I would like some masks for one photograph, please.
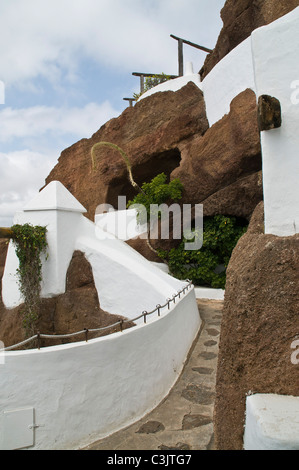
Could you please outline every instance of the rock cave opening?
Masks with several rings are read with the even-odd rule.
[[[173,148],[159,153],[144,155],[140,164],[137,163],[132,166],[132,171],[134,179],[140,187],[144,183],[150,182],[157,174],[165,173],[167,177],[167,181],[169,182],[171,173],[173,172],[175,168],[179,167],[181,160],[181,151],[177,148]],[[116,210],[118,207],[118,196],[126,196],[127,201],[132,200],[136,195],[136,191],[130,183],[129,178],[125,179],[123,178],[116,178],[109,187],[107,196],[107,200]]]

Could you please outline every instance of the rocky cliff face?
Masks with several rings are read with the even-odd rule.
[[[279,237],[264,234],[264,203],[260,203],[254,212],[247,233],[242,237],[234,250],[228,267],[218,362],[215,413],[215,437],[218,450],[242,450],[245,414],[245,402],[247,393],[269,393],[298,396],[299,386],[298,365],[294,365],[291,360],[291,344],[299,335],[299,280],[298,275],[299,253],[299,235],[288,237]]]
[[[200,73],[202,79],[212,70],[215,65],[233,49],[249,36],[257,28],[270,23],[290,12],[299,5],[299,0],[227,0],[221,12],[221,17],[223,21],[223,27],[221,31],[216,45],[212,53],[208,55]]]
[[[107,141],[118,145],[129,155],[134,178],[140,185],[163,171],[171,178],[179,178],[184,185],[183,203],[193,204],[206,202],[208,215],[219,213],[249,218],[257,204],[263,199],[261,180],[261,156],[260,139],[257,121],[257,109],[255,93],[247,89],[232,102],[230,113],[210,128],[206,116],[204,99],[201,91],[191,82],[183,88],[176,92],[157,93],[137,103],[135,107],[126,109],[119,117],[108,122],[95,134],[89,139],[84,139],[62,152],[57,164],[46,180],[47,185],[52,180],[60,180],[70,191],[88,210],[88,217],[93,219],[96,207],[103,203],[110,203],[117,209],[117,195],[124,195],[128,200],[136,194],[129,181],[125,164],[120,155],[114,150],[104,147],[97,151],[97,166],[94,172],[91,166],[91,148],[96,142]]]

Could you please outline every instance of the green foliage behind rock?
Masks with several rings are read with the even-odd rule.
[[[180,279],[191,279],[195,285],[224,289],[226,281],[226,270],[233,250],[241,236],[246,232],[247,228],[244,224],[239,222],[237,218],[233,217],[226,217],[222,215],[217,215],[213,217],[207,217],[204,219],[203,236],[203,244],[201,250],[187,251],[184,249],[185,241],[184,239],[177,248],[174,248],[167,252],[160,250],[159,255],[162,259],[167,261],[171,274]]]

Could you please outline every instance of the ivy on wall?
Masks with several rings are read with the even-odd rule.
[[[38,226],[33,226],[30,224],[21,225],[17,224],[10,228],[13,234],[12,239],[19,262],[19,266],[17,270],[17,274],[19,282],[19,288],[24,301],[23,320],[23,324],[27,337],[35,333],[35,328],[39,315],[40,295],[42,276],[42,266],[41,255],[46,252],[47,244],[46,235],[47,231],[46,227]]]

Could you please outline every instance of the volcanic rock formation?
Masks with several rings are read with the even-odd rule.
[[[202,79],[209,73],[218,62],[243,41],[250,36],[253,31],[257,28],[270,23],[287,14],[299,5],[299,0],[227,0],[221,12],[221,17],[223,21],[223,27],[219,35],[217,43],[212,53],[207,56],[203,67],[200,72]]]

